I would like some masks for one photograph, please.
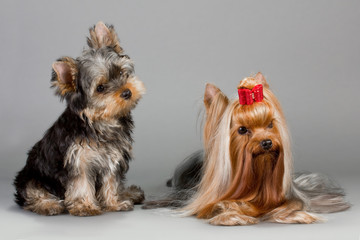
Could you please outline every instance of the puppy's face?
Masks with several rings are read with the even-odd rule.
[[[80,72],[79,87],[83,89],[83,93],[87,100],[86,108],[84,109],[84,113],[90,120],[109,120],[127,114],[130,110],[134,108],[137,103],[145,92],[145,88],[143,84],[134,74],[134,67],[133,63],[128,56],[118,54],[110,48],[100,48],[102,49],[95,50],[91,49],[78,59]]]
[[[56,88],[57,92],[61,97],[66,99],[70,108],[82,115],[85,115],[90,121],[105,120],[111,120],[126,115],[134,107],[145,92],[145,88],[143,84],[134,74],[134,64],[127,55],[123,55],[123,51],[119,44],[116,34],[112,26],[107,26],[100,22],[94,27],[90,29],[90,37],[88,40],[89,49],[85,50],[81,56],[76,59],[73,59],[68,57],[62,58],[53,64],[53,84]]]

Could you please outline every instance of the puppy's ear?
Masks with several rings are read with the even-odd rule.
[[[269,86],[265,78],[261,72],[258,72],[255,76],[254,78],[256,82],[263,85],[263,86],[268,88]]]
[[[111,25],[107,26],[102,22],[98,22],[95,26],[89,29],[90,35],[89,39],[87,37],[87,42],[90,48],[98,49],[104,47],[109,47],[113,48],[116,52],[120,54],[123,53],[123,49],[120,46],[120,44],[116,33],[113,26]]]
[[[62,97],[63,97],[76,91],[77,85],[78,69],[76,61],[73,58],[69,57],[64,57],[59,59],[51,65],[53,69],[51,83],[52,81],[52,87],[56,88],[56,94],[61,96]]]
[[[209,111],[210,107],[214,101],[219,101],[225,104],[229,103],[228,102],[228,99],[222,91],[214,85],[209,83],[206,84],[206,85],[204,97],[204,104],[207,111]]]

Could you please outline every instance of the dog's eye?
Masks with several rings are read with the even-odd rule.
[[[100,84],[101,85],[98,85],[96,90],[98,91],[96,92],[103,92],[105,88],[104,87],[104,86]]]
[[[273,122],[271,122],[268,126],[268,128],[273,128]]]
[[[238,133],[242,135],[246,134],[248,131],[248,129],[246,127],[242,126],[238,129]]]

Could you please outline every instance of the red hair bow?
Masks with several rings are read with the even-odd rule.
[[[263,88],[262,84],[257,84],[252,90],[243,88],[244,89],[238,89],[239,101],[241,105],[252,105],[255,99],[255,102],[261,102],[263,99]]]

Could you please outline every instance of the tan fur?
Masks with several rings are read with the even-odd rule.
[[[112,26],[108,27],[102,22],[98,22],[95,27],[90,29],[89,31],[90,35],[90,38],[88,42],[91,48],[98,49],[102,47],[113,47],[116,52],[120,54],[124,51],[123,50],[120,45],[117,35],[113,27]]]
[[[213,225],[231,226],[242,225],[250,225],[258,223],[260,221],[256,218],[245,215],[239,214],[237,211],[227,210],[209,219],[208,220],[209,223]]]
[[[83,216],[101,214],[101,206],[106,211],[113,211],[128,210],[132,209],[131,202],[122,201],[119,197],[120,192],[123,190],[123,185],[120,186],[115,176],[115,172],[117,165],[125,165],[121,163],[121,152],[116,151],[112,151],[110,146],[102,143],[89,142],[77,140],[69,149],[64,164],[72,166],[73,175],[77,177],[71,180],[69,186],[67,186],[65,196],[65,204],[68,209],[70,214]],[[102,186],[96,195],[95,189],[95,176],[91,169],[91,166],[97,166],[100,168],[107,169],[108,174],[103,177],[102,182]],[[108,156],[106,162],[102,156]]]
[[[261,73],[257,73],[255,77],[246,78],[242,80],[238,86],[238,88],[247,88],[252,89],[255,85],[260,84],[264,84],[264,98],[268,99],[268,103],[270,104],[272,109],[277,110],[273,112],[274,119],[276,119],[279,127],[279,134],[282,140],[284,151],[284,163],[285,165],[283,183],[283,191],[284,195],[289,197],[291,194],[291,185],[293,169],[293,161],[292,157],[291,148],[290,134],[288,130],[285,118],[280,103],[276,97],[270,89],[268,84],[264,77]]]
[[[53,87],[57,87],[58,90],[57,90],[60,95],[63,96],[67,93],[74,92],[76,91],[76,78],[78,74],[77,64],[76,66],[75,60],[69,57],[64,57],[59,61],[53,63],[52,67],[55,73],[56,73],[56,77],[57,81],[53,81],[52,84]],[[67,65],[65,66],[68,70],[66,75],[64,75],[60,74],[57,64],[63,64]]]
[[[212,148],[212,144],[208,142],[214,137],[212,135],[217,131],[217,127],[219,124],[222,116],[229,102],[228,98],[222,93],[220,89],[211,84],[207,84],[204,99],[204,103],[206,110],[207,116],[207,120],[204,126],[204,146]]]
[[[207,219],[213,225],[244,225],[256,223],[260,220],[295,223],[310,223],[318,220],[314,215],[301,211],[303,207],[289,201],[291,194],[292,159],[290,145],[290,139],[285,120],[280,104],[270,89],[263,75],[259,73],[254,77],[244,78],[237,87],[251,89],[258,84],[262,84],[264,88],[264,101],[256,102],[251,105],[240,105],[238,98],[229,102],[224,94],[217,87],[207,85],[204,98],[204,102],[207,112],[204,133],[205,156],[203,176],[196,193],[187,206],[182,209],[186,215],[195,215],[199,218]],[[265,139],[271,139],[273,144],[271,151],[264,151],[259,143]],[[251,135],[239,135],[238,130],[242,125],[249,129]],[[275,218],[268,217],[274,214]],[[283,212],[289,213],[284,215]]]
[[[97,196],[98,200],[103,208],[103,211],[128,211],[133,209],[134,201],[129,197],[128,196],[129,192],[122,189],[122,186],[119,186],[118,182],[116,181],[116,177],[113,175],[108,175],[104,177],[101,188],[97,194]],[[141,202],[143,199],[143,193],[142,196],[141,194],[142,198]],[[121,192],[121,194],[118,193]]]
[[[118,209],[119,202],[118,193],[118,186],[116,179],[117,178],[113,175],[107,174],[103,179],[101,187],[98,193],[97,194],[97,198],[103,207],[104,205],[104,211],[117,211]]]
[[[50,215],[57,214],[66,210],[72,215],[85,216],[97,215],[105,211],[131,210],[134,204],[144,201],[144,193],[140,188],[132,187],[125,189],[125,176],[132,158],[132,146],[133,140],[131,135],[134,125],[131,112],[146,91],[143,84],[135,75],[133,62],[128,56],[124,55],[114,28],[99,21],[90,31],[88,42],[89,48],[85,48],[80,56],[75,59],[68,57],[63,57],[52,64],[53,69],[51,81],[56,92],[67,104],[67,108],[45,135],[30,151],[26,167],[19,172],[14,182],[16,187],[15,200],[20,206],[41,214]],[[57,198],[45,190],[56,194]]]
[[[115,178],[116,170],[118,165],[123,166],[125,171],[127,170],[126,165],[122,162],[123,157],[118,149],[113,149],[110,143],[81,141],[79,138],[70,146],[64,160],[64,167],[70,167],[73,177],[66,188],[64,204],[70,214],[80,216],[87,216],[98,215],[105,211],[125,211],[133,209],[134,202],[140,203],[144,198],[141,190],[133,187],[125,190],[123,185],[118,185],[122,182]],[[100,169],[106,170],[107,174],[101,180],[101,188],[96,194],[95,189],[95,174],[92,170],[92,166],[96,166]],[[122,146],[131,152],[131,144]],[[111,127],[108,122],[104,127]],[[132,192],[136,196],[129,197]],[[119,123],[114,121],[114,126]],[[108,131],[104,128],[104,132]],[[97,128],[101,131],[100,127]]]
[[[96,108],[86,108],[83,112],[92,123],[99,120],[110,121],[115,119],[118,117],[127,113],[134,108],[137,103],[145,92],[145,88],[142,82],[135,77],[131,77],[125,85],[121,86],[118,91],[110,94],[102,94],[96,93],[97,100],[101,106],[96,106]],[[128,89],[133,93],[130,99],[124,99],[120,97],[122,92]],[[97,85],[102,83],[103,79],[98,82]]]
[[[221,201],[214,205],[211,210],[211,215],[206,217],[209,223],[213,225],[223,225],[227,226],[240,225],[249,225],[258,223],[260,221],[256,218],[260,215],[259,211],[251,204],[247,202],[235,201],[231,201],[227,200],[225,201]]]
[[[320,221],[322,221],[322,219],[314,214],[309,213],[305,211],[302,211],[304,207],[302,203],[298,201],[294,200],[290,200],[279,207],[275,209],[263,216],[263,220],[271,222],[282,223],[302,223],[307,224],[314,223]]]
[[[183,209],[187,215],[195,215],[208,204],[216,202],[226,191],[230,183],[233,174],[232,172],[229,151],[225,151],[230,147],[229,143],[230,139],[229,135],[223,134],[221,133],[228,131],[227,126],[230,126],[231,118],[226,116],[231,116],[232,108],[227,107],[224,112],[224,116],[221,120],[219,126],[211,132],[206,135],[210,137],[208,142],[209,146],[205,146],[204,173],[197,192],[189,204]]]
[[[95,186],[94,181],[89,174],[89,170],[85,159],[86,155],[80,155],[80,161],[77,165],[77,176],[68,183],[70,184],[66,187],[65,198],[65,205],[71,215],[82,216],[88,216],[97,215],[101,214],[101,209],[98,205],[95,196]]]
[[[31,181],[27,184],[26,191],[27,198],[26,200],[26,204],[23,208],[29,210],[41,215],[56,215],[64,212],[65,211],[65,207],[63,201],[51,194],[39,185],[34,182],[35,181]]]
[[[66,206],[70,214],[76,216],[94,216],[99,215],[102,213],[101,208],[94,203],[92,198],[86,197],[84,198],[71,199],[71,202],[65,201]]]

